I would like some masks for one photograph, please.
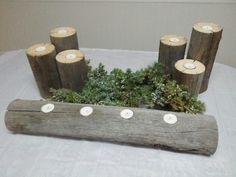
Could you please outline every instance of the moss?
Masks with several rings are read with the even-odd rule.
[[[148,108],[191,113],[201,113],[205,111],[205,107],[204,102],[198,101],[196,97],[190,96],[185,87],[176,83],[169,75],[164,75],[161,64],[155,63],[153,65],[141,70],[133,72],[129,69],[123,71],[120,69],[113,69],[109,74],[105,69],[104,65],[100,64],[97,68],[93,69],[89,66],[88,80],[83,88],[82,92],[78,93],[67,89],[51,90],[53,96],[49,99],[53,101],[75,103],[95,104],[102,105],[124,106],[129,107],[139,107],[143,105]]]

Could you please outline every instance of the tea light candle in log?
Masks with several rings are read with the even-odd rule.
[[[187,40],[184,36],[174,35],[166,35],[162,37],[160,41],[159,52],[158,62],[163,65],[165,73],[170,74],[174,73],[173,72],[175,62],[180,59],[184,58],[187,41]]]
[[[71,27],[58,27],[60,28],[56,28],[50,31],[50,37],[51,43],[55,46],[56,50],[57,54],[58,53],[65,50],[73,49],[77,49],[79,48],[78,45],[77,33],[75,29]]]
[[[192,58],[197,60],[201,62],[205,65],[206,69],[202,85],[200,90],[200,94],[201,93],[207,90],[208,86],[208,84],[211,72],[215,59],[219,44],[219,43],[221,39],[223,29],[220,25],[212,23],[195,23],[193,27],[190,42],[188,51],[187,58]]]
[[[177,61],[175,65],[175,69],[173,74],[173,78],[178,82],[176,83],[182,84],[186,86],[190,94],[197,97],[200,90],[204,74],[205,70],[205,66],[200,62],[195,60],[189,59],[183,59],[178,61]]]
[[[66,50],[61,52],[60,52],[56,57],[57,64],[60,75],[62,86],[63,88],[70,89],[76,91],[81,91],[87,79],[87,76],[88,68],[85,61],[85,58],[82,52],[78,50]]]
[[[37,44],[30,47],[26,50],[26,54],[29,62],[36,81],[38,87],[40,92],[40,95],[44,98],[51,96],[50,89],[51,88],[57,89],[61,87],[60,79],[55,58],[56,57],[56,53],[54,45],[47,43],[39,43],[41,44]]]

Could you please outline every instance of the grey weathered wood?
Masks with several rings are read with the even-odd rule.
[[[186,46],[187,44],[187,40],[185,37],[176,35],[166,35],[162,37],[160,41],[159,50],[158,62],[164,66],[164,69],[165,73],[170,74],[172,74],[174,69],[174,65],[177,60],[182,59],[184,58]],[[180,41],[172,42],[171,39],[173,39],[173,38],[178,40]]]
[[[50,102],[46,101],[16,100],[9,104],[5,117],[5,123],[7,128],[11,131],[18,133],[42,135],[57,136],[94,140],[122,143],[152,147],[164,147],[173,150],[208,155],[213,154],[216,150],[218,142],[218,130],[215,118],[208,115],[197,115],[181,113],[171,113],[177,115],[178,121],[174,124],[168,124],[163,120],[163,116],[169,112],[145,109],[137,108],[128,108],[134,112],[134,116],[129,119],[125,119],[120,116],[120,112],[126,108],[120,107],[90,105],[93,109],[93,113],[87,117],[83,117],[80,113],[81,108],[89,105],[78,104],[62,103],[54,102],[55,107],[53,111],[49,113],[44,113],[40,111],[42,106]]]
[[[191,59],[198,60],[204,64],[206,68],[201,87],[200,92],[201,93],[207,90],[208,86],[208,84],[212,69],[214,63],[218,48],[222,35],[223,29],[219,25],[211,23],[196,23],[198,24],[194,24],[191,35],[187,57],[187,58]],[[212,28],[211,30],[204,30],[203,26],[208,26]]]
[[[58,89],[61,87],[61,83],[60,78],[58,71],[55,56],[56,58],[56,54],[55,47],[51,44],[47,43],[45,44],[38,44],[34,45],[27,49],[26,54],[33,73],[35,79],[40,92],[40,95],[44,98],[48,98],[46,97],[51,96],[50,89],[51,88]],[[35,49],[39,47],[45,47],[45,50],[41,52],[37,52]]]

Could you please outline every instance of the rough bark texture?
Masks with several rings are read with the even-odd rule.
[[[206,69],[201,87],[200,92],[201,93],[207,90],[210,76],[217,52],[220,40],[221,40],[223,29],[215,24],[204,24],[206,25],[215,26],[216,30],[208,31],[201,30],[199,27],[200,22],[199,24],[195,24],[195,27],[193,27],[189,46],[187,57],[188,58],[197,60],[201,62],[205,65]]]
[[[44,98],[51,96],[50,89],[50,88],[59,89],[61,85],[60,78],[57,67],[55,58],[56,56],[56,52],[54,47],[53,46],[53,50],[48,53],[44,54],[38,54],[32,53],[29,51],[26,52],[27,56],[29,62],[34,76],[38,87],[40,92],[40,95]]]
[[[174,71],[173,76],[173,77],[177,82],[177,83],[185,85],[187,87],[188,91],[192,96],[196,96],[197,97],[199,93],[203,79],[205,69],[204,65],[197,61],[192,60],[188,59],[183,59],[185,60],[180,60],[177,62],[176,62]],[[197,67],[193,69],[188,69],[183,66],[184,64],[185,63],[190,63],[195,65]],[[182,62],[185,61],[187,62]]]
[[[81,52],[76,50],[68,50],[66,51],[64,51],[58,54],[56,58],[57,62],[58,70],[60,74],[60,76],[62,87],[68,89],[76,91],[81,91],[84,85],[86,80],[87,80],[87,76],[88,68],[86,64],[84,56],[82,54],[80,55]],[[71,52],[73,54],[77,54],[78,52],[80,56],[76,56],[78,57],[74,60],[66,59],[66,54]],[[59,55],[59,54],[63,54],[61,55],[61,61]]]
[[[75,33],[69,36],[61,37],[55,37],[50,35],[50,37],[51,43],[55,46],[56,50],[57,54],[58,53],[65,50],[74,49],[79,49],[79,47],[77,37],[77,33]]]
[[[163,36],[160,41],[159,49],[159,53],[158,62],[162,64],[164,67],[164,69],[165,73],[170,74],[172,74],[174,69],[174,65],[177,60],[182,59],[184,58],[187,41],[184,37],[180,36],[181,37],[177,36],[179,38],[181,38],[181,41],[179,42],[173,43],[175,42],[170,42],[169,39],[176,36],[172,35],[166,35],[168,36]]]
[[[11,131],[18,133],[42,135],[65,137],[74,138],[122,143],[152,147],[158,147],[167,148],[170,150],[209,155],[213,154],[216,150],[218,142],[218,130],[215,118],[207,115],[196,115],[181,113],[171,113],[177,116],[178,121],[174,124],[168,124],[163,120],[163,116],[172,112],[152,110],[137,108],[127,108],[133,111],[133,117],[129,119],[125,119],[120,116],[120,112],[126,108],[120,107],[102,106],[90,105],[93,109],[93,113],[87,117],[82,116],[80,113],[81,108],[89,105],[62,103],[53,103],[55,106],[54,110],[49,113],[44,113],[40,111],[42,106],[49,102],[44,101],[14,100],[8,107],[5,117],[5,123],[7,128]]]

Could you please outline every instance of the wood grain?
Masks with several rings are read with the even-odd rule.
[[[173,72],[173,77],[177,82],[178,84],[182,84],[186,86],[189,93],[193,96],[198,96],[202,83],[204,74],[205,72],[205,66],[200,62],[195,60],[189,59],[181,59],[183,60],[178,60],[175,65],[174,74]]]
[[[217,52],[222,35],[223,29],[223,28],[216,24],[212,23],[195,23],[193,27],[190,42],[188,51],[187,58],[197,60],[201,62],[205,65],[206,69],[201,87],[200,92],[201,93],[207,90],[210,77],[213,66]]]
[[[71,27],[58,27],[60,28],[56,28],[50,31],[50,37],[51,43],[55,46],[57,54],[58,53],[62,51],[72,49],[79,49],[78,41],[77,37],[77,33],[75,29]]]
[[[41,111],[41,107],[50,102],[46,101],[20,100],[15,100],[8,105],[8,110],[5,115],[5,123],[7,128],[11,131],[17,133],[54,136],[74,138],[122,143],[151,147],[155,148],[159,147],[164,148],[168,148],[169,150],[208,155],[213,154],[216,150],[218,142],[218,130],[215,118],[208,115],[197,115],[181,113],[177,113],[137,108],[128,108],[108,106],[89,105],[93,108],[93,113],[87,117],[82,116],[80,113],[81,108],[88,105],[78,104],[62,103],[54,102],[55,107],[53,111],[49,113],[44,113]],[[164,121],[163,116],[170,113],[177,116],[177,122],[174,124],[169,124]],[[129,109],[132,110],[134,114],[132,118],[129,119],[125,119],[120,116],[120,112],[125,109]]]
[[[48,98],[46,97],[51,96],[50,89],[51,88],[58,89],[61,87],[61,83],[60,78],[58,71],[55,56],[56,58],[56,53],[55,48],[52,44],[46,43],[40,43],[42,44],[37,44],[30,47],[26,50],[26,54],[33,73],[35,79],[40,92],[40,95],[44,98]]]
[[[184,58],[186,46],[187,44],[187,40],[185,37],[177,35],[166,35],[161,38],[159,48],[159,53],[158,62],[162,64],[164,67],[164,69],[165,73],[170,74],[172,74],[174,69],[174,64],[175,64],[177,60],[182,59]]]
[[[86,64],[84,54],[78,50],[66,50],[57,54],[56,58],[58,69],[60,76],[62,87],[68,89],[76,91],[81,91],[87,79],[87,76],[88,68]]]

